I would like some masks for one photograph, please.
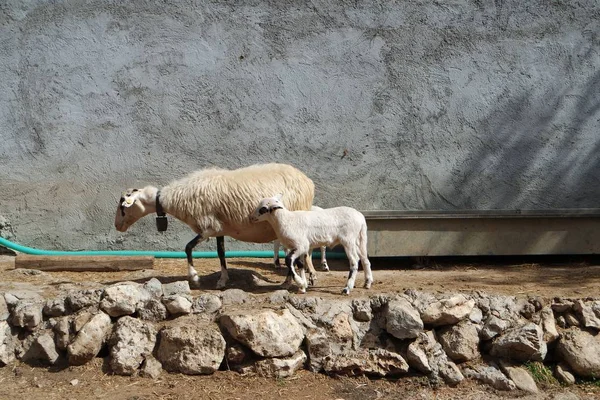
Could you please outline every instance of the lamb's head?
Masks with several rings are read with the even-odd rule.
[[[121,232],[125,232],[131,225],[144,216],[156,211],[156,200],[157,188],[150,186],[148,186],[142,189],[128,189],[122,193],[115,216],[115,228]]]
[[[281,200],[282,196],[281,194],[273,197],[267,198],[262,199],[257,207],[250,217],[251,222],[255,222],[266,221],[270,216],[274,210],[281,209],[285,208]]]

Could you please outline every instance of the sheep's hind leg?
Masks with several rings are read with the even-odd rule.
[[[321,269],[324,271],[329,272],[329,267],[326,258],[326,248],[327,247],[323,246],[320,248],[321,256]]]
[[[194,267],[193,264],[192,252],[194,247],[203,239],[201,234],[199,234],[187,244],[185,248],[185,251],[188,263],[188,279],[192,285],[199,285],[199,278],[197,272]]]
[[[221,273],[220,278],[217,283],[216,288],[219,289],[225,288],[226,285],[229,279],[228,274],[227,265],[225,257],[224,238],[223,236],[219,236],[216,238],[217,242],[217,251],[220,262],[221,269]]]

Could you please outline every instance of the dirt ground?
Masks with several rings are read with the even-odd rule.
[[[289,398],[328,399],[496,399],[514,398],[533,399],[572,399],[575,394],[582,399],[600,399],[600,385],[584,384],[568,388],[546,383],[539,395],[498,392],[484,385],[467,382],[456,388],[430,386],[426,378],[415,377],[398,380],[371,380],[364,378],[341,378],[301,371],[290,379],[271,379],[241,376],[234,372],[222,371],[210,376],[191,376],[164,373],[158,380],[115,376],[105,373],[104,359],[98,358],[83,367],[34,368],[23,363],[0,368],[0,399],[13,399],[17,396],[26,399],[128,399],[274,399]],[[359,297],[381,292],[401,292],[407,289],[417,289],[432,292],[483,292],[527,296],[575,298],[600,297],[600,259],[596,257],[505,257],[493,258],[372,259],[375,282],[371,290],[362,289],[362,271],[357,279],[357,287],[350,297]],[[124,281],[146,282],[153,275],[165,283],[188,278],[185,260],[156,259],[153,270],[126,272],[52,272],[39,273],[29,270],[14,270],[14,257],[0,255],[0,291],[19,288],[40,290],[47,296],[68,288],[82,288]],[[229,263],[230,279],[228,288],[239,288],[252,293],[266,293],[280,288],[285,276],[284,269],[275,269],[268,259],[230,259]],[[339,296],[347,276],[347,263],[343,260],[329,260],[331,272],[319,272],[316,284],[307,293],[324,297]],[[192,293],[214,292],[220,269],[217,259],[196,259],[195,264],[201,279],[201,286]]]

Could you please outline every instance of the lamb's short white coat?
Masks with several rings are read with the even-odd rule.
[[[348,294],[353,289],[358,269],[358,261],[362,263],[365,276],[364,288],[370,288],[373,281],[370,262],[367,256],[367,226],[366,221],[362,213],[350,207],[339,207],[310,211],[290,211],[284,205],[281,196],[261,199],[251,218],[255,222],[265,221],[269,222],[276,233],[281,244],[290,250],[286,258],[286,264],[290,270],[290,273],[303,292],[307,289],[306,277],[297,275],[294,269],[294,262],[296,258],[309,253],[312,248],[341,244],[344,248],[350,264],[350,273],[343,293]],[[305,270],[301,270],[302,275]]]

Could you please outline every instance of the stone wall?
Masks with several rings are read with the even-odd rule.
[[[347,205],[366,210],[542,209],[596,207],[600,195],[598,150],[600,146],[600,9],[597,1],[458,0],[454,2],[321,0],[198,1],[103,0],[7,0],[0,7],[0,173],[2,216],[11,224],[15,240],[29,246],[56,249],[181,249],[191,237],[187,228],[175,223],[166,235],[156,235],[151,218],[135,226],[132,233],[120,235],[111,227],[118,197],[124,188],[149,184],[162,185],[190,171],[210,165],[232,168],[265,161],[292,162],[316,181],[316,203],[323,206]],[[257,248],[240,242],[231,248]]]
[[[7,365],[19,360],[36,366],[85,364],[99,355],[106,358],[113,374],[156,377],[165,371],[189,374],[210,374],[219,369],[264,376],[287,377],[302,368],[333,375],[387,377],[401,377],[408,374],[421,374],[438,384],[458,385],[465,379],[477,379],[499,390],[538,391],[536,383],[523,364],[530,362],[546,363],[561,383],[572,384],[578,378],[600,377],[600,341],[597,334],[600,327],[600,299],[544,299],[484,294],[438,294],[409,290],[402,294],[377,294],[367,298],[327,298],[290,294],[285,289],[256,296],[237,289],[192,296],[187,281],[163,284],[153,277],[144,284],[125,282],[95,289],[65,291],[52,298],[44,298],[33,292],[22,290],[7,291],[0,298],[0,365]]]

